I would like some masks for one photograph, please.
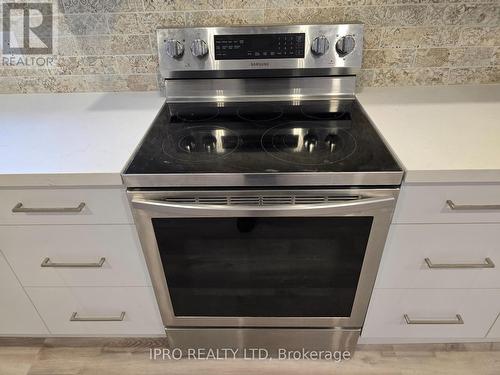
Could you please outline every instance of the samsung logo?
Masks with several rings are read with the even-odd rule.
[[[263,62],[251,62],[251,67],[269,67],[270,65],[269,63]]]

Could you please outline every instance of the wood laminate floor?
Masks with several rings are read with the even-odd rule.
[[[338,363],[332,361],[292,360],[287,361],[267,360],[262,361],[237,359],[225,360],[150,360],[150,347],[168,347],[164,339],[76,339],[58,338],[42,339],[0,338],[0,375],[126,375],[130,374],[153,375],[215,374],[219,375],[234,374],[253,374],[257,375],[272,374],[373,374],[388,375],[431,374],[435,375],[448,374],[477,374],[500,375],[500,343],[469,344],[395,345],[359,345],[352,359]]]

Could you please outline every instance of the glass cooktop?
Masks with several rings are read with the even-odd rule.
[[[348,172],[401,171],[399,167],[355,100],[334,101],[227,103],[197,103],[165,104],[153,124],[125,173],[126,175],[135,174],[230,173]]]

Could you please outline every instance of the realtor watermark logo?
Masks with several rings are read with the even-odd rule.
[[[338,350],[334,351],[326,350],[309,350],[304,348],[291,350],[284,348],[279,348],[275,351],[271,352],[265,348],[186,348],[182,349],[178,348],[164,348],[157,347],[149,349],[149,360],[179,360],[183,359],[196,360],[232,360],[236,359],[251,360],[281,360],[295,361],[302,360],[310,360],[314,361],[321,360],[327,360],[337,362],[346,361],[351,359],[351,352],[346,350],[342,351]]]
[[[2,65],[6,66],[25,67],[48,67],[52,66],[54,60],[53,55],[53,37],[54,33],[53,14],[53,4],[45,2],[4,2],[2,6],[3,25],[2,26]]]

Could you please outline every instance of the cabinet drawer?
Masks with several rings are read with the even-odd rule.
[[[6,226],[0,227],[0,248],[24,286],[150,286],[149,278],[134,225],[47,225],[31,226]]]
[[[41,335],[48,334],[47,330],[31,302],[21,286],[1,253],[0,254],[0,335]]]
[[[362,334],[363,337],[380,338],[388,337],[397,338],[484,338],[497,316],[500,306],[500,290],[491,289],[487,290],[473,289],[466,290],[456,289],[411,289],[375,289],[372,296]],[[425,324],[413,324],[423,320],[427,320]],[[459,320],[458,313],[464,324],[457,324]],[[405,321],[405,313],[410,321]]]
[[[500,288],[500,224],[489,223],[485,224],[424,224],[392,225],[386,243],[376,284],[377,288]]]
[[[499,310],[499,315],[496,320],[494,324],[491,328],[489,332],[487,337],[490,338],[500,338],[500,312]]]
[[[465,223],[488,222],[500,222],[500,184],[480,185],[472,184],[468,185],[435,185],[429,186],[407,185],[401,189],[393,221],[395,223]]]
[[[114,188],[112,189],[30,189],[0,190],[0,225],[25,224],[120,224],[133,222],[131,214],[124,190]]]
[[[133,335],[164,335],[164,328],[161,320],[152,288],[148,287],[81,287],[67,288],[63,287],[53,288],[37,288],[31,287],[26,290],[52,334],[101,336],[106,335],[120,336]]]

